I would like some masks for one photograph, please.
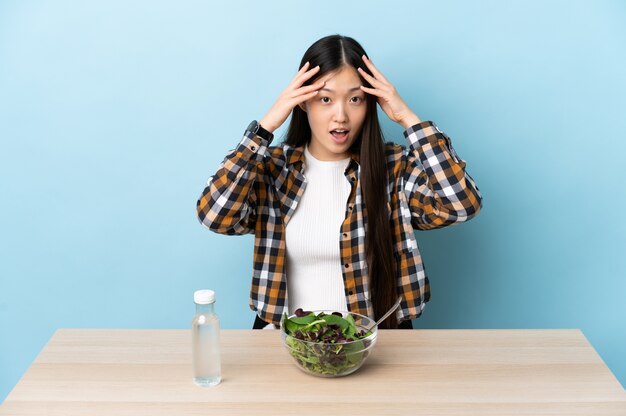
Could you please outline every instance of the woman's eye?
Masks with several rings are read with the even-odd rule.
[[[364,99],[361,97],[352,97],[353,102],[358,103],[362,102]],[[321,97],[320,100],[324,103],[328,103],[330,100],[330,98],[328,97]],[[355,99],[357,100],[354,100]]]

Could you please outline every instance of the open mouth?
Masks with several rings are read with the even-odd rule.
[[[332,130],[330,133],[336,142],[345,142],[348,137],[349,130]]]

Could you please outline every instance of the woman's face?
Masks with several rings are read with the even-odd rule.
[[[365,92],[358,87],[363,84],[356,70],[351,67],[343,66],[340,70],[323,75],[316,80],[327,81],[324,86],[316,96],[299,105],[307,114],[312,133],[309,150],[314,157],[320,160],[341,160],[350,156],[348,151],[360,132],[365,119],[367,106]],[[348,130],[347,134],[334,134],[330,131],[337,130]]]

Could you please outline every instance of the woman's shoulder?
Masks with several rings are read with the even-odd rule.
[[[266,163],[273,167],[281,169],[291,164],[293,164],[304,159],[304,146],[294,147],[283,142],[267,147]]]
[[[386,158],[387,170],[392,177],[397,178],[402,177],[402,172],[405,168],[407,160],[407,149],[406,145],[402,145],[391,141],[385,143],[385,152]]]
[[[296,163],[304,160],[304,146],[294,147],[283,142],[269,147],[267,147],[266,162],[276,167],[282,168],[288,165]],[[404,158],[405,161],[406,157],[406,146],[390,141],[384,143],[385,156],[388,166],[392,167],[400,164]]]
[[[386,158],[388,162],[399,162],[406,154],[406,145],[399,144],[392,141],[389,141],[384,144]]]

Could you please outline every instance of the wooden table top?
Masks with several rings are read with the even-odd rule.
[[[381,330],[374,350],[362,368],[351,375],[338,378],[321,378],[308,375],[298,369],[281,343],[279,330],[221,330],[222,383],[214,387],[198,387],[192,382],[191,337],[190,330],[104,329],[58,329],[0,408],[0,415],[152,415],[329,415],[333,414],[408,415],[626,415],[626,392],[581,332],[577,329],[537,330]]]

